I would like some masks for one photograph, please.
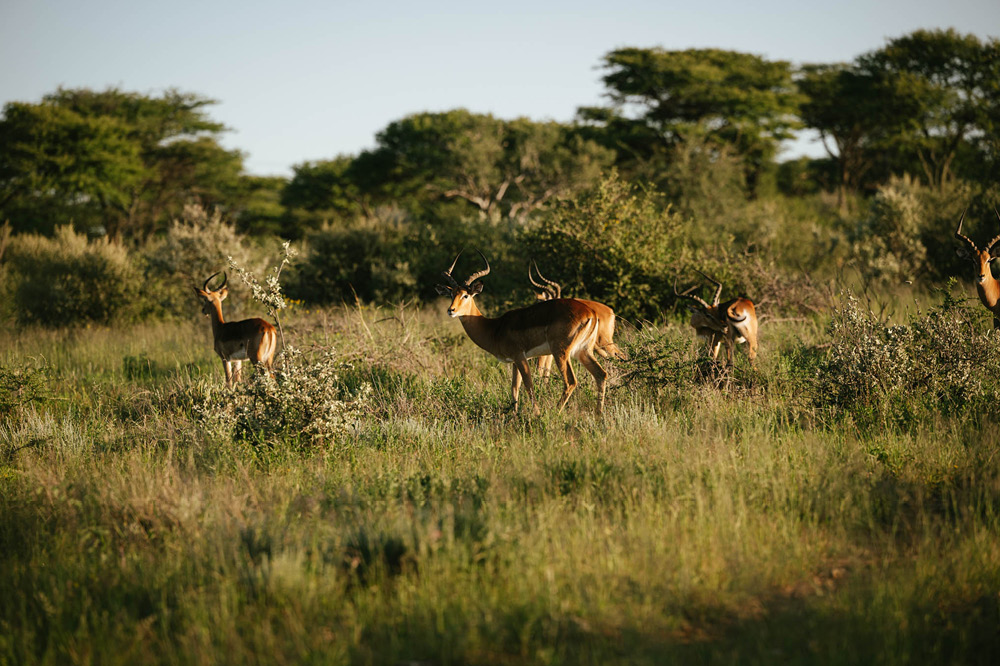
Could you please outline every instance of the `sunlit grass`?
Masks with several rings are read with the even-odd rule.
[[[990,663],[1000,649],[1000,513],[999,426],[981,414],[929,415],[905,430],[864,428],[814,401],[802,349],[824,343],[822,321],[787,321],[763,327],[760,364],[751,370],[742,351],[728,389],[711,382],[641,383],[609,391],[607,415],[595,416],[592,379],[578,371],[581,386],[564,413],[552,412],[561,382],[540,383],[541,417],[504,413],[510,376],[438,310],[348,308],[289,314],[285,333],[300,349],[333,348],[349,364],[341,380],[373,385],[368,414],[343,437],[315,446],[255,446],[204,432],[191,393],[224,381],[204,322],[62,332],[24,331],[0,341],[0,364],[45,367],[47,394],[0,421],[0,598],[0,662],[19,663],[747,663]],[[680,324],[659,329],[680,344],[680,362],[695,363],[698,349]],[[624,329],[619,337],[626,346],[644,332]]]

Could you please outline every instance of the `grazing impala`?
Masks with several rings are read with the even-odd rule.
[[[746,342],[748,346],[748,356],[752,363],[756,358],[758,342],[758,323],[753,302],[746,298],[736,298],[721,304],[719,302],[722,289],[721,283],[699,271],[702,275],[717,286],[713,301],[711,305],[698,296],[691,293],[698,285],[679,293],[674,282],[674,293],[679,297],[693,300],[699,307],[692,309],[691,327],[695,328],[698,337],[706,340],[711,358],[716,360],[722,341],[726,344],[728,365],[733,366],[735,344]]]
[[[489,274],[490,264],[480,252],[486,268],[472,274],[461,285],[451,276],[459,256],[443,274],[449,285],[437,285],[438,293],[452,297],[448,312],[449,316],[459,318],[467,334],[478,346],[502,361],[513,364],[511,389],[513,409],[517,409],[520,384],[525,384],[535,414],[539,413],[527,359],[546,354],[554,356],[566,386],[557,408],[564,407],[578,384],[569,358],[577,358],[593,376],[597,385],[597,412],[602,413],[605,394],[606,373],[593,356],[599,322],[596,313],[583,302],[572,299],[556,299],[509,311],[496,318],[484,317],[473,300],[483,290],[483,283],[476,280]]]
[[[208,283],[220,273],[217,272],[208,278],[201,289],[194,287],[195,291],[202,300],[202,312],[211,318],[215,350],[223,361],[226,378],[226,386],[230,387],[240,380],[242,360],[248,360],[258,366],[263,366],[268,373],[273,374],[272,362],[277,345],[277,336],[275,327],[263,319],[255,318],[232,322],[224,322],[221,302],[228,296],[227,277],[224,273],[223,283],[215,290],[209,290]]]
[[[595,347],[595,351],[604,358],[615,358],[624,359],[628,357],[613,341],[616,321],[616,315],[610,307],[600,302],[582,299],[576,299],[588,305],[598,317],[599,322],[597,340]],[[540,272],[536,263],[532,260],[529,265],[528,275],[530,283],[541,291],[536,292],[536,299],[540,301],[554,300],[561,298],[561,288],[560,284],[544,277]],[[538,356],[538,367],[539,377],[543,378],[550,375],[553,357],[550,355]],[[532,275],[532,267],[540,280],[546,284],[537,283]]]
[[[994,329],[1000,329],[1000,283],[992,274],[990,266],[991,261],[1000,256],[1000,235],[993,238],[981,252],[972,241],[961,233],[965,215],[963,211],[955,236],[959,240],[964,241],[969,247],[959,247],[957,251],[958,256],[972,261],[978,294],[982,303],[994,316]],[[1000,219],[1000,211],[994,210]]]

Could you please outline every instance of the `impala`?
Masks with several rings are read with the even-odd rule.
[[[248,360],[258,366],[262,366],[269,374],[273,374],[273,359],[277,344],[277,335],[275,327],[263,319],[255,318],[232,322],[225,322],[222,313],[222,301],[228,296],[227,277],[224,273],[223,283],[216,290],[210,290],[208,285],[218,272],[208,278],[201,289],[194,287],[195,291],[202,300],[202,312],[211,319],[215,350],[222,360],[224,365],[227,389],[240,380],[242,360]]]
[[[489,261],[479,253],[487,267],[472,274],[462,284],[451,276],[459,256],[443,274],[449,284],[436,286],[439,294],[452,296],[447,315],[459,318],[465,331],[474,343],[503,362],[513,364],[511,388],[512,409],[517,410],[520,385],[523,380],[535,414],[539,413],[528,363],[529,358],[547,354],[553,355],[566,386],[557,407],[564,408],[578,384],[570,360],[575,357],[593,376],[597,385],[597,413],[603,411],[607,375],[594,356],[599,320],[594,311],[583,302],[572,299],[558,299],[542,301],[527,307],[509,311],[496,318],[485,317],[476,306],[475,297],[483,290],[483,283],[476,281],[490,273]]]
[[[754,306],[751,300],[741,297],[719,304],[722,287],[720,282],[698,271],[707,279],[715,284],[717,288],[711,305],[698,296],[691,293],[698,285],[679,293],[674,282],[674,292],[678,297],[690,299],[697,304],[698,308],[691,308],[692,316],[690,324],[696,331],[698,337],[706,340],[711,358],[717,359],[721,342],[726,344],[728,365],[733,366],[735,344],[746,342],[748,346],[748,356],[752,363],[756,358],[758,342],[758,323]]]
[[[972,241],[961,233],[965,215],[963,211],[955,236],[959,240],[964,241],[969,247],[959,247],[957,251],[958,256],[972,261],[978,294],[982,303],[994,316],[994,329],[1000,329],[1000,281],[993,277],[990,266],[991,261],[1000,256],[1000,236],[995,237],[986,245],[984,250],[980,251]],[[1000,219],[1000,211],[994,210]]]
[[[600,302],[582,299],[576,299],[588,305],[597,315],[599,322],[595,351],[604,358],[616,358],[623,359],[627,358],[623,351],[613,342],[616,320],[616,315],[610,307]],[[528,275],[530,283],[541,291],[536,292],[536,299],[540,301],[554,300],[561,298],[561,288],[560,284],[544,277],[540,272],[536,263],[532,260],[529,264]],[[538,369],[539,377],[546,377],[550,375],[553,357],[550,355],[538,356]],[[532,267],[540,280],[546,284],[537,283],[532,275]]]

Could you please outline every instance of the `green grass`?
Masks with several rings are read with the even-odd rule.
[[[927,412],[905,427],[865,425],[814,398],[815,346],[824,343],[823,321],[763,323],[759,368],[748,368],[743,352],[728,388],[691,378],[697,351],[687,329],[676,325],[620,333],[624,345],[636,350],[643,336],[659,336],[674,343],[681,376],[610,390],[605,417],[594,416],[593,379],[578,370],[581,386],[564,413],[551,412],[561,382],[541,385],[542,417],[504,414],[510,376],[437,310],[351,308],[289,315],[285,334],[304,350],[333,348],[346,363],[341,381],[374,389],[361,419],[344,436],[312,445],[279,441],[256,446],[204,429],[196,397],[223,384],[204,321],[130,328],[16,332],[0,341],[0,365],[44,369],[45,393],[15,408],[0,426],[0,663],[193,663],[554,664],[995,663],[1000,657],[1000,428],[995,413],[974,409],[945,415]],[[606,364],[618,381],[631,366]]]

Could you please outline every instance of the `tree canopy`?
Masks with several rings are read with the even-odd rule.
[[[763,163],[773,157],[781,140],[791,138],[799,124],[795,116],[799,99],[793,82],[791,65],[783,61],[769,61],[759,56],[716,49],[696,49],[670,51],[659,48],[625,48],[612,51],[604,57],[604,81],[612,107],[581,108],[579,114],[582,119],[607,131],[612,144],[620,147],[625,168],[652,161],[656,170],[663,170],[662,164],[658,164],[669,148],[694,135],[707,139],[709,144],[731,147],[743,160],[752,187]]]
[[[446,112],[413,114],[390,124],[377,135],[377,147],[354,158],[340,157],[331,161],[299,164],[282,200],[289,206],[310,211],[327,210],[346,215],[364,211],[380,201],[407,201],[416,209],[442,202],[461,202],[493,222],[503,218],[519,219],[551,200],[594,182],[604,168],[611,164],[614,153],[581,136],[573,127],[553,122],[536,122],[522,118],[509,121],[460,109]]]
[[[237,188],[243,167],[241,152],[223,148],[218,140],[225,127],[209,118],[205,108],[215,102],[194,94],[170,90],[157,97],[116,90],[60,89],[36,104],[14,103],[6,104],[0,126],[0,214],[10,219],[16,229],[37,229],[40,219],[49,220],[47,226],[71,221],[79,225],[104,225],[111,237],[148,235],[191,200],[206,204],[223,204]]]

